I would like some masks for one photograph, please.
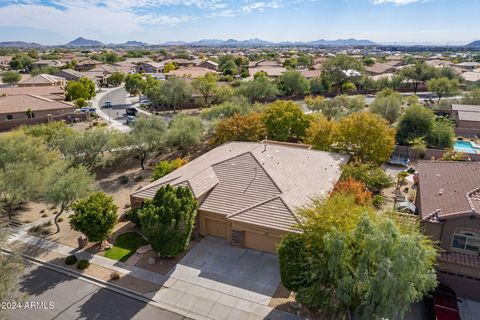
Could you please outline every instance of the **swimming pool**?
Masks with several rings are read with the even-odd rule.
[[[477,151],[479,150],[475,148],[471,142],[467,141],[457,140],[454,145],[454,150],[460,152],[472,154],[476,154],[480,152]]]

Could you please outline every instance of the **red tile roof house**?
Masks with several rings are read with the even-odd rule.
[[[441,250],[441,254],[438,260],[438,275],[439,281],[455,290],[458,296],[469,299],[480,300],[480,162],[469,162],[427,161],[418,163],[419,180],[416,203],[421,218],[423,222],[425,231],[433,240],[438,241]]]
[[[232,245],[276,253],[276,245],[284,235],[294,231],[293,226],[299,222],[295,212],[296,208],[305,205],[313,196],[326,196],[340,177],[342,164],[347,163],[349,156],[310,149],[306,146],[269,142],[231,142],[213,149],[171,173],[139,190],[131,195],[131,208],[139,208],[145,199],[151,199],[163,185],[188,186],[200,204],[196,220],[196,234],[214,236],[226,239]]]
[[[18,95],[12,95],[0,96],[0,131],[9,130],[24,124],[31,124],[44,123],[55,120],[56,118],[64,115],[73,114],[75,107],[70,103],[51,100],[46,98],[29,94],[20,94]],[[84,115],[77,115],[80,117]]]

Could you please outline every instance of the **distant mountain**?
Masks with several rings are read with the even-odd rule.
[[[475,41],[466,45],[466,47],[480,47],[480,40],[476,40],[478,41]]]
[[[41,47],[43,46],[37,43],[32,43],[21,41],[7,41],[5,42],[0,42],[0,47],[6,47],[25,48],[36,48]]]
[[[369,40],[346,39],[328,40],[320,39],[322,40],[312,41],[307,43],[311,45],[330,46],[367,46],[376,45],[378,44]]]
[[[377,45],[376,43],[369,40],[346,39],[330,40],[320,40],[308,42],[282,42],[276,43],[263,40],[256,38],[255,39],[243,40],[230,39],[226,40],[214,39],[204,39],[197,41],[193,42],[175,41],[170,41],[163,44],[166,45],[181,45],[214,46],[259,46],[280,45],[284,46],[297,45],[328,46],[366,46]]]
[[[78,47],[97,46],[102,46],[103,44],[102,42],[95,40],[89,40],[82,37],[79,37],[67,43],[65,46],[70,47]]]
[[[128,41],[123,44],[120,45],[129,46],[143,46],[147,45],[146,43],[138,41]]]

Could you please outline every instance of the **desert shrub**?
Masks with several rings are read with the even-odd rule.
[[[89,267],[90,263],[88,260],[83,259],[79,261],[78,261],[77,265],[77,269],[82,270],[83,270]]]
[[[381,195],[375,195],[372,200],[372,202],[373,206],[377,208],[381,208],[382,204],[383,206],[384,201],[384,197]]]
[[[76,262],[77,264],[78,258],[74,255],[70,255],[65,258],[65,264],[68,265],[74,265]]]
[[[113,281],[120,279],[120,274],[117,272],[112,272],[110,275],[110,280],[114,280]]]
[[[125,175],[123,175],[119,177],[119,182],[122,184],[127,184],[129,181],[129,177]]]

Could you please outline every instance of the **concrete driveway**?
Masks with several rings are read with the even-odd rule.
[[[154,300],[173,305],[175,309],[188,311],[187,315],[195,319],[199,317],[210,319],[294,319],[295,317],[277,310],[273,310],[268,304],[280,282],[278,261],[275,255],[249,249],[244,249],[230,246],[225,240],[213,237],[206,237],[191,250],[176,266],[170,273],[164,289],[151,295]]]

